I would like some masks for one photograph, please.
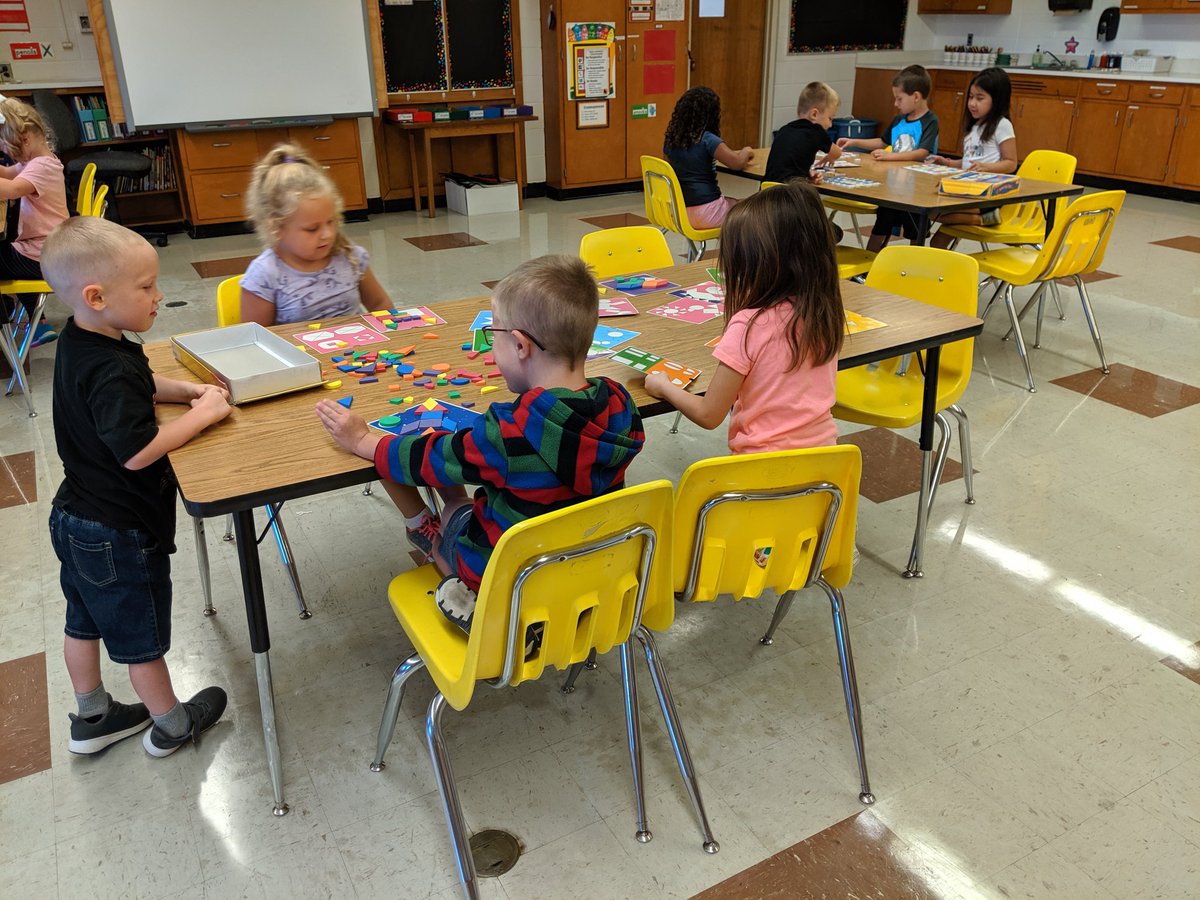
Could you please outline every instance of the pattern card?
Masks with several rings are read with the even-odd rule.
[[[849,335],[886,327],[886,323],[849,311],[845,311],[846,320],[844,333]]]
[[[879,182],[871,180],[837,175],[825,176],[822,184],[829,186],[836,186],[846,188],[861,188],[879,185]]]
[[[599,318],[610,317],[638,315],[638,310],[629,300],[622,297],[612,297],[600,296],[599,301]]]
[[[723,317],[723,304],[694,299],[680,299],[659,307],[649,310],[649,314],[694,324],[703,324]]]
[[[313,330],[294,335],[295,339],[301,342],[306,346],[320,353],[334,353],[340,350],[378,343],[386,342],[387,338],[362,323],[349,323],[330,328]]]
[[[485,327],[493,324],[493,314],[491,310],[481,310],[476,315],[468,330],[473,332]]]
[[[492,349],[491,334],[479,329],[472,332],[471,350],[474,352],[487,352]]]
[[[626,295],[635,296],[678,288],[679,284],[647,274],[621,276],[601,283],[606,287]],[[648,282],[650,286],[642,286]]]
[[[724,289],[720,284],[714,281],[708,281],[685,289],[671,292],[672,296],[702,301],[714,304],[722,304],[725,296]]]
[[[814,168],[818,169],[823,168],[844,168],[859,167],[861,164],[857,154],[851,153],[844,153],[830,165],[824,162],[826,154],[822,153],[818,153],[815,158]]]
[[[592,351],[601,350],[609,350],[640,335],[640,332],[610,327],[603,325],[598,325],[595,330],[592,345]]]
[[[368,424],[373,427],[392,435],[405,437],[425,434],[430,431],[449,431],[453,432],[470,428],[482,418],[482,414],[455,404],[432,399],[428,399],[422,403],[407,408],[395,414],[383,417]]]
[[[380,334],[387,335],[393,332],[435,325],[445,324],[445,320],[426,307],[417,307],[413,308],[378,310],[361,317]]]
[[[611,358],[615,361],[647,374],[660,372],[668,376],[675,385],[685,387],[693,382],[702,372],[698,369],[684,366],[667,360],[662,357],[633,347],[618,350]]]
[[[723,285],[723,276],[717,267],[710,267],[705,270],[710,279],[718,284]]]
[[[954,174],[959,174],[963,171],[960,167],[956,167],[927,163],[909,165],[904,168],[925,174],[938,176],[942,176]]]
[[[717,346],[720,341],[722,336],[718,336],[705,343],[705,347],[713,348]]]

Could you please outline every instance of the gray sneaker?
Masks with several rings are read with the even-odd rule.
[[[73,714],[68,714],[71,722],[68,748],[70,752],[78,754],[92,754],[141,731],[153,722],[145,704],[127,705],[110,699],[110,706],[104,714],[86,718]]]
[[[146,733],[143,742],[144,749],[152,756],[162,758],[172,754],[184,744],[190,742],[194,743],[199,735],[211,728],[220,718],[227,706],[227,696],[223,689],[213,686],[202,690],[183,704],[184,709],[189,713],[191,724],[187,732],[179,737],[173,737],[166,734],[157,724]]]

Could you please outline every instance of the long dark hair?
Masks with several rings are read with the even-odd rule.
[[[845,318],[837,271],[834,233],[815,187],[798,178],[787,184],[768,188],[736,204],[723,221],[718,261],[725,280],[725,321],[742,309],[765,310],[784,303],[792,307],[786,338],[792,350],[789,371],[808,361],[817,366],[834,359],[842,346]]]
[[[991,140],[1001,119],[1009,117],[1011,104],[1011,84],[1008,75],[1003,68],[993,67],[982,71],[973,77],[968,88],[967,97],[968,101],[971,88],[977,87],[991,97],[992,105],[988,114],[981,120],[980,141],[985,142]],[[967,133],[978,123],[972,116],[968,105],[964,102],[963,133]]]
[[[686,150],[699,142],[703,133],[707,131],[720,136],[720,98],[711,88],[701,86],[688,89],[680,97],[675,106],[664,137],[664,144],[666,149]]]

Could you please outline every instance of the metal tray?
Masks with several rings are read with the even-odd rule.
[[[319,385],[323,382],[320,362],[288,341],[256,323],[242,323],[230,326],[176,336],[171,339],[174,356],[190,370],[206,382],[223,385],[229,391],[233,405],[279,395]]]

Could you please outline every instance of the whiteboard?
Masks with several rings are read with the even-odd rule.
[[[372,115],[376,109],[366,13],[362,0],[104,0],[108,24],[127,120],[137,128],[158,128],[190,124],[320,116]]]

